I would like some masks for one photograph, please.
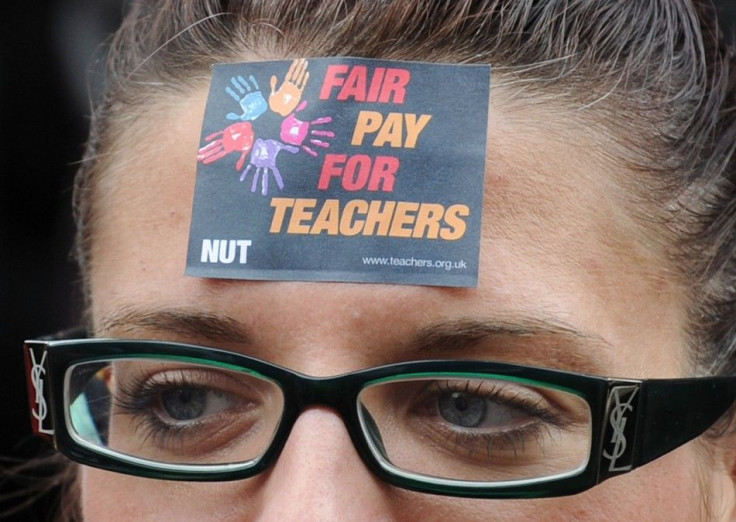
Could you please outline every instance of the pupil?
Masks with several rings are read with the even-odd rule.
[[[439,400],[439,413],[444,419],[453,424],[463,427],[477,427],[484,420],[486,413],[486,403],[483,399],[461,392],[454,392],[449,394],[443,394]]]
[[[206,403],[206,391],[193,388],[182,388],[163,392],[161,398],[162,405],[168,415],[175,420],[183,421],[196,419],[201,416],[205,409]]]

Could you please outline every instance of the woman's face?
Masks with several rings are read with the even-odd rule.
[[[687,374],[683,345],[683,300],[669,280],[662,256],[633,221],[613,177],[625,175],[624,168],[605,161],[607,142],[603,136],[567,125],[562,114],[543,114],[504,107],[501,92],[492,95],[479,280],[478,288],[450,288],[397,285],[216,280],[184,276],[199,135],[206,95],[204,88],[192,95],[155,108],[127,129],[100,184],[101,208],[93,247],[92,312],[97,336],[167,339],[223,348],[250,355],[314,376],[327,376],[397,361],[437,358],[496,360],[619,377],[675,377]],[[728,475],[704,464],[697,443],[688,444],[649,465],[572,497],[531,500],[475,500],[420,494],[392,487],[375,478],[363,465],[337,413],[317,406],[301,414],[279,459],[271,469],[252,479],[220,483],[193,483],[150,480],[88,468],[82,470],[83,509],[87,520],[395,520],[699,520],[708,497],[717,499],[713,513],[726,513]],[[471,320],[485,324],[490,333],[478,343],[463,339],[455,326]],[[204,315],[226,318],[241,335],[222,336],[215,330],[197,327]],[[418,335],[443,334],[451,342],[417,349]]]

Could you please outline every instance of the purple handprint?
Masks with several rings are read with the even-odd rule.
[[[242,114],[229,113],[225,116],[229,120],[251,121],[256,119],[262,115],[268,108],[267,103],[262,93],[254,76],[250,74],[249,79],[253,86],[253,88],[243,76],[239,75],[230,79],[232,85],[238,92],[228,86],[225,90],[234,100],[238,102],[242,110]]]
[[[330,138],[335,136],[334,132],[326,130],[310,130],[310,126],[330,123],[333,119],[328,116],[315,119],[311,121],[303,121],[297,118],[296,114],[304,109],[307,105],[308,101],[304,101],[297,107],[296,111],[284,119],[281,126],[280,137],[283,142],[293,145],[299,146],[310,155],[315,156],[319,154],[314,150],[303,143],[309,134],[309,143],[315,146],[325,148],[329,147],[329,142],[310,136],[316,136]]]
[[[255,167],[254,175],[250,191],[255,193],[259,176],[261,179],[261,191],[262,195],[267,195],[268,191],[268,180],[269,174],[273,174],[279,189],[283,189],[284,185],[282,176],[276,164],[276,158],[281,150],[285,150],[291,153],[297,153],[299,149],[272,139],[263,140],[259,138],[255,140],[251,153],[249,164],[240,176],[240,181],[243,182],[251,168]]]

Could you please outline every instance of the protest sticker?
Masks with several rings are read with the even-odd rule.
[[[490,66],[456,65],[349,58],[320,58],[215,65],[197,155],[197,173],[186,272],[188,276],[261,280],[343,281],[473,287],[477,285],[490,79]]]

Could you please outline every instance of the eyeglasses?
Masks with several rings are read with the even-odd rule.
[[[77,339],[52,341],[26,341],[25,352],[34,432],[76,462],[117,472],[159,479],[198,481],[221,481],[247,478],[262,472],[276,461],[299,414],[312,405],[324,405],[339,412],[356,449],[366,466],[381,479],[398,487],[434,494],[486,498],[521,498],[559,496],[576,493],[649,462],[705,432],[736,399],[736,379],[720,377],[646,380],[614,379],[494,362],[440,360],[397,363],[326,378],[314,378],[247,356],[211,348],[168,342],[102,339]]]

